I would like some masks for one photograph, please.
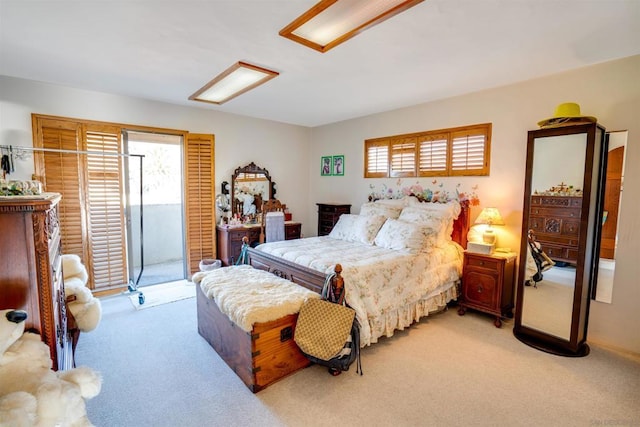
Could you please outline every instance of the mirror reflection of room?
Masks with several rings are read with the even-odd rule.
[[[585,134],[575,134],[538,138],[535,143],[531,186],[530,239],[530,253],[527,259],[527,282],[530,286],[525,286],[522,319],[522,324],[567,340],[570,334],[576,267],[582,198],[582,187],[584,171],[586,138]],[[546,262],[545,257],[551,260]]]
[[[231,191],[231,218],[227,221],[231,224],[254,224],[260,221],[263,202],[270,200],[273,196],[273,185],[268,171],[258,166],[253,162],[245,166],[237,168],[232,176]]]
[[[594,297],[597,302],[612,303],[615,266],[616,249],[618,238],[618,224],[620,208],[622,200],[623,183],[624,179],[625,156],[628,132],[624,131],[609,132],[609,140],[605,190],[603,219],[600,254],[597,284]]]

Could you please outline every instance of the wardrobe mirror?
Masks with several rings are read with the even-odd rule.
[[[268,170],[261,168],[252,162],[245,166],[237,168],[232,176],[231,194],[232,206],[232,214],[238,214],[241,216],[254,215],[260,212],[262,207],[262,202],[273,198],[271,180]]]
[[[604,129],[593,123],[529,131],[527,158],[527,173],[525,185],[524,212],[515,326],[514,333],[520,340],[542,350],[558,354],[575,356],[589,354],[586,338],[590,291],[597,279],[599,242],[602,211],[602,170],[606,162]]]

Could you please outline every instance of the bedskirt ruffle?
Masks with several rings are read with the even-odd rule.
[[[383,314],[373,319],[369,319],[370,335],[370,339],[361,335],[361,346],[363,347],[377,342],[381,336],[391,337],[396,330],[402,330],[417,322],[422,318],[434,313],[444,310],[449,302],[457,300],[458,294],[458,281],[454,281],[442,286],[438,292],[417,302],[394,311]]]

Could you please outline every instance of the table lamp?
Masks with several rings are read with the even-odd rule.
[[[500,213],[497,208],[491,207],[486,207],[482,211],[475,221],[475,224],[486,224],[487,226],[483,234],[483,242],[489,244],[495,244],[496,240],[496,237],[492,228],[493,225],[505,225]]]

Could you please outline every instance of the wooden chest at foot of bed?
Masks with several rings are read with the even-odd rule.
[[[216,351],[219,355],[247,386],[252,392],[256,393],[276,381],[298,370],[310,365],[309,361],[300,351],[293,337],[298,314],[289,315],[273,321],[254,324],[252,332],[248,333],[232,322],[229,317],[220,311],[215,301],[207,298],[201,290],[200,286],[196,286],[198,332]]]

